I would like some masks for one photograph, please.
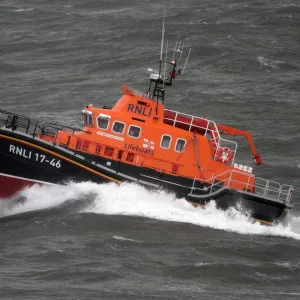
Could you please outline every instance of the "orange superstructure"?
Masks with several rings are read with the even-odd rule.
[[[56,143],[64,145],[71,149],[105,157],[122,162],[140,167],[148,167],[171,174],[191,178],[196,178],[200,181],[212,183],[213,178],[223,181],[230,187],[251,190],[254,185],[254,177],[248,170],[236,172],[232,175],[230,171],[235,169],[230,161],[224,164],[218,161],[217,152],[220,148],[221,139],[217,126],[213,127],[214,123],[206,119],[183,115],[177,112],[173,113],[173,120],[164,116],[170,116],[163,104],[159,104],[143,95],[136,94],[124,84],[122,85],[123,95],[111,109],[103,108],[96,108],[91,105],[87,106],[82,112],[85,120],[85,126],[82,132],[73,133],[69,131],[59,131],[56,138]],[[174,119],[177,113],[178,119]]]

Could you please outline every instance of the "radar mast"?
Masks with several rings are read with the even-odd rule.
[[[164,48],[164,42],[165,24],[164,26],[165,18],[165,11],[164,14],[162,28],[162,36],[160,53],[159,70],[148,68],[148,70],[150,73],[150,82],[148,90],[146,95],[148,99],[151,99],[157,102],[156,111],[157,112],[158,102],[164,104],[165,94],[165,86],[171,87],[173,84],[173,80],[179,75],[184,74],[191,50],[190,48],[186,57],[183,69],[179,68],[177,71],[177,65],[181,62],[184,49],[184,43],[180,41],[176,42],[173,51],[172,57],[170,61],[169,61],[167,56],[168,52],[168,41],[166,42],[165,55],[164,66],[164,70],[162,73],[162,63]]]

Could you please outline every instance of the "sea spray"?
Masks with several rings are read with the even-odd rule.
[[[195,208],[183,198],[176,198],[174,195],[163,190],[149,190],[139,185],[131,183],[123,183],[119,185],[114,183],[102,184],[97,184],[89,182],[82,182],[80,183],[70,183],[64,186],[42,186],[36,185],[30,188],[26,188],[19,194],[25,201],[12,208],[5,211],[5,216],[31,211],[45,209],[58,206],[68,201],[78,201],[85,197],[93,197],[79,213],[90,213],[110,215],[119,215],[136,216],[161,220],[175,222],[183,222],[205,227],[234,232],[242,234],[254,234],[279,236],[292,238],[300,240],[300,218],[294,217],[292,223],[287,226],[278,225],[276,226],[265,226],[258,223],[252,223],[246,215],[233,208],[226,211],[217,208],[213,201],[208,204],[205,209],[199,207]]]

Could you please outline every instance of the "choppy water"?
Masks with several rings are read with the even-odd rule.
[[[293,184],[299,190],[300,160],[299,105],[300,79],[300,3],[295,0],[287,1],[220,1],[110,1],[31,1],[3,0],[0,4],[0,109],[21,112],[26,115],[79,125],[81,108],[90,102],[95,105],[112,104],[121,95],[120,86],[123,81],[144,92],[147,87],[147,67],[156,67],[159,56],[162,10],[166,6],[166,38],[170,43],[181,38],[192,50],[187,72],[167,94],[166,104],[171,108],[211,118],[218,123],[232,125],[252,132],[256,145],[264,160],[264,165],[256,168],[254,173],[273,180]],[[21,193],[28,200],[22,205],[8,208],[1,205],[0,234],[0,299],[202,299],[299,299],[299,262],[300,236],[299,191],[294,192],[294,211],[288,226],[267,227],[250,223],[245,216],[233,210],[225,213],[216,209],[213,203],[205,210],[193,208],[184,201],[162,191],[150,192],[136,185],[97,185],[90,183],[73,183],[65,187],[34,187]],[[247,143],[239,144],[238,162],[248,164],[252,157]]]

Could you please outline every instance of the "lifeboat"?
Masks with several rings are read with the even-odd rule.
[[[63,184],[69,181],[92,181],[97,183],[116,182],[134,182],[150,189],[165,189],[183,197],[193,205],[203,207],[213,199],[222,210],[232,207],[248,211],[251,218],[265,224],[280,222],[292,208],[291,200],[294,189],[292,185],[282,184],[271,180],[259,178],[254,175],[252,164],[262,165],[261,156],[257,152],[251,134],[245,131],[221,124],[203,117],[172,110],[165,105],[165,92],[185,71],[190,52],[185,55],[182,42],[175,45],[171,60],[167,60],[167,50],[163,65],[161,52],[158,72],[151,68],[149,86],[145,93],[139,93],[123,83],[121,97],[110,106],[102,106],[85,105],[82,111],[82,127],[76,128],[54,123],[31,119],[21,114],[0,110],[0,199],[8,201],[24,188],[35,184],[44,185]],[[252,153],[252,158],[247,166],[239,164],[236,160],[237,143],[228,138],[236,135],[243,136],[249,143]]]

